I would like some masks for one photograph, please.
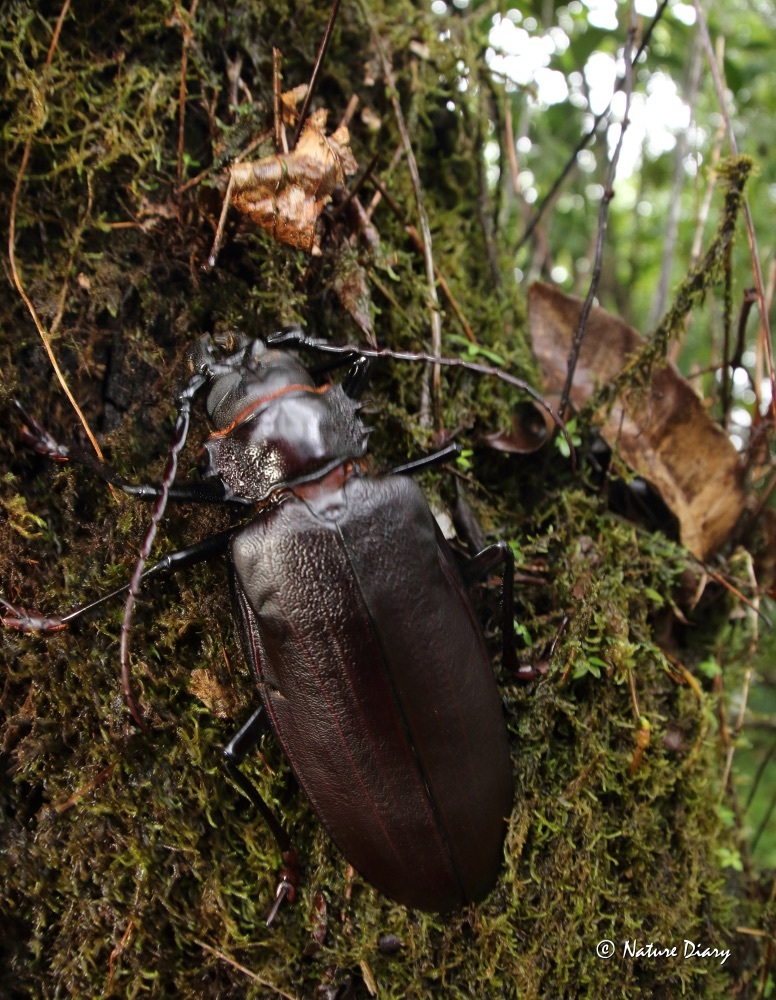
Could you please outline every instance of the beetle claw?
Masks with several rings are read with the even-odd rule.
[[[66,446],[59,444],[53,437],[36,419],[26,412],[18,400],[13,400],[14,405],[24,422],[20,427],[20,437],[26,446],[37,453],[54,461],[63,462],[68,461],[70,454],[70,449]]]
[[[277,888],[275,901],[266,920],[266,925],[270,926],[273,922],[284,900],[288,898],[290,903],[294,900],[295,890],[294,886],[287,876],[283,874]]]
[[[28,611],[23,607],[10,603],[0,596],[0,605],[10,613],[8,616],[0,617],[0,623],[5,626],[26,633],[36,632],[45,634],[62,630],[68,626],[57,616],[47,617],[33,611]]]

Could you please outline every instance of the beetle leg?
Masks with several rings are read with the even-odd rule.
[[[1,624],[21,632],[46,634],[66,628],[69,624],[83,615],[113,598],[126,592],[130,585],[126,584],[87,604],[74,609],[62,616],[45,616],[36,611],[29,611],[21,606],[12,604],[0,596],[0,605],[10,613],[7,617],[0,617]],[[145,582],[150,576],[166,572],[176,572],[224,553],[234,530],[230,529],[209,537],[186,548],[166,555],[156,563],[145,570],[141,579]]]
[[[458,444],[451,444],[438,451],[396,467],[390,470],[386,475],[412,475],[434,465],[456,458],[462,450]]]
[[[75,446],[68,448],[70,458],[86,466],[104,481],[116,487],[126,494],[145,501],[157,500],[162,493],[162,486],[155,484],[140,484],[132,483],[116,473],[105,463],[99,461],[89,453]],[[201,481],[191,480],[172,484],[167,495],[168,500],[175,502],[210,503],[219,504],[235,502],[244,505],[245,501],[238,500],[228,495],[227,487],[219,478]]]
[[[520,673],[514,641],[514,555],[508,544],[502,541],[489,546],[470,559],[463,569],[465,579],[469,582],[479,578],[501,562],[504,566],[502,589],[502,626],[503,664],[516,675]]]
[[[267,926],[273,922],[284,899],[288,898],[289,902],[293,902],[298,878],[298,857],[287,832],[250,780],[239,770],[239,766],[250,751],[256,747],[262,735],[268,728],[264,707],[260,707],[253,714],[224,749],[224,767],[228,775],[251,802],[263,818],[277,842],[284,863],[279,873],[275,902],[267,918]]]
[[[247,502],[229,495],[228,489],[220,479],[202,480],[187,480],[173,484],[168,492],[168,499],[172,502],[206,503],[221,504],[239,504],[244,506]],[[137,484],[129,483],[125,480],[117,483],[107,479],[128,495],[147,500],[155,499],[161,494],[161,485]]]
[[[75,461],[85,466],[101,479],[128,495],[149,501],[158,498],[162,490],[160,485],[131,483],[112,469],[108,464],[97,459],[91,451],[82,448],[77,444],[65,445],[57,442],[51,434],[14,399],[14,404],[23,421],[19,432],[23,443],[38,454],[58,462]],[[201,503],[245,503],[229,495],[226,487],[220,479],[184,481],[172,484],[168,494],[170,501]]]

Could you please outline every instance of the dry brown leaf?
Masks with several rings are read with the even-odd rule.
[[[344,185],[344,177],[357,171],[357,163],[348,146],[349,134],[347,127],[341,126],[330,136],[325,136],[326,110],[321,108],[309,117],[293,152],[276,154],[257,161],[234,164],[231,173],[233,182],[232,205],[269,232],[277,240],[312,254],[320,254],[319,235],[316,230],[316,224],[337,185]]]
[[[698,395],[672,364],[653,370],[649,387],[617,400],[599,430],[608,444],[617,449],[628,465],[655,488],[679,522],[682,543],[697,557],[705,560],[726,541],[744,509],[743,465],[726,432],[710,419]],[[566,377],[568,356],[584,303],[547,284],[535,283],[528,292],[529,325],[535,353],[543,369],[545,393],[561,393]],[[592,308],[571,389],[571,401],[578,410],[589,400],[595,389],[615,377],[644,342],[635,329],[599,308]]]
[[[374,331],[370,311],[371,299],[366,271],[358,262],[355,257],[349,254],[340,254],[337,261],[334,283],[334,289],[342,305],[362,332],[369,343],[375,343]]]
[[[533,403],[525,402],[514,407],[510,429],[482,435],[480,441],[495,450],[516,454],[531,454],[539,450],[546,442],[554,426],[548,414]]]

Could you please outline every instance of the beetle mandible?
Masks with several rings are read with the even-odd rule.
[[[259,688],[261,706],[226,748],[227,769],[266,817],[284,858],[272,920],[282,899],[295,893],[295,857],[288,834],[237,768],[268,722],[320,820],[347,860],[381,892],[408,907],[444,913],[488,895],[500,869],[506,821],[512,805],[512,775],[502,708],[491,664],[463,578],[416,482],[407,474],[439,457],[435,455],[380,476],[368,475],[364,466],[368,433],[357,414],[368,361],[359,357],[341,383],[317,385],[294,353],[244,339],[234,354],[219,362],[208,337],[193,351],[194,375],[179,397],[177,451],[185,444],[191,400],[203,390],[214,431],[205,444],[206,466],[203,480],[174,483],[174,468],[160,487],[129,484],[76,446],[60,446],[26,413],[23,434],[37,450],[59,459],[80,459],[127,493],[147,499],[253,505],[257,511],[250,521],[167,557],[143,572],[142,556],[135,577],[181,568],[223,552],[228,554],[233,605],[242,646]],[[472,559],[468,576],[504,560],[504,650],[513,658],[511,591],[513,568],[508,546],[499,542]],[[61,617],[44,617],[0,599],[8,612],[2,623],[22,631],[56,631],[71,622],[84,608]],[[300,330],[289,339],[306,342]]]

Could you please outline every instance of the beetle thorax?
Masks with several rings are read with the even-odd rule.
[[[368,434],[357,415],[358,406],[338,386],[328,385],[319,388],[301,382],[284,385],[250,399],[243,397],[241,410],[223,429],[217,430],[204,445],[209,460],[206,475],[219,475],[235,495],[246,500],[263,501],[278,489],[319,478],[343,462],[362,457],[366,451]]]

